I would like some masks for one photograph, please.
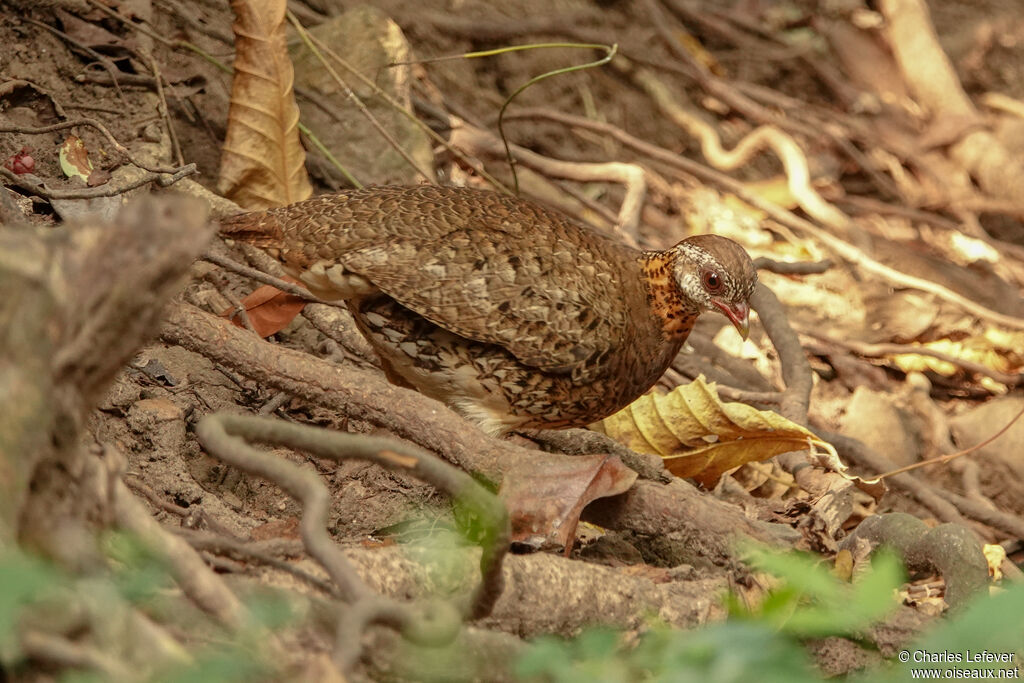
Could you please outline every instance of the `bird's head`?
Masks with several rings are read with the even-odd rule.
[[[727,238],[716,235],[696,235],[682,241],[673,248],[676,253],[673,268],[673,276],[683,296],[703,311],[716,311],[726,316],[745,340],[749,332],[749,299],[757,283],[757,273],[749,256],[739,244]]]

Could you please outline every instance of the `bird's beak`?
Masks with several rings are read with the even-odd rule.
[[[745,302],[732,303],[714,299],[710,302],[721,311],[733,324],[739,333],[742,339],[746,340],[749,335],[749,304]]]

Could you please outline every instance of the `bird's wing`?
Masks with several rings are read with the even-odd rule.
[[[580,379],[609,354],[620,351],[628,344],[630,305],[639,303],[624,296],[623,265],[606,254],[575,242],[539,238],[528,243],[515,243],[499,231],[467,230],[447,234],[445,241],[426,250],[420,241],[395,239],[387,243],[352,252],[342,258],[346,268],[363,276],[401,304],[443,328],[464,337],[500,345],[524,363],[549,372],[571,374]]]
[[[412,188],[380,187],[315,198],[277,209],[221,220],[221,232],[276,251],[283,261],[303,268],[322,260],[344,264],[347,270],[360,274],[403,305],[441,327],[468,338],[501,345],[522,362],[549,372],[570,374],[579,379],[594,378],[608,355],[628,350],[634,336],[627,319],[647,305],[634,250],[582,227],[564,216],[534,204],[500,194],[467,189],[423,186]]]

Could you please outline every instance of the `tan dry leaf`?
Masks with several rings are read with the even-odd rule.
[[[236,52],[227,133],[222,153],[218,188],[222,194],[247,209],[262,209],[286,205],[308,198],[313,191],[305,168],[305,152],[300,143],[298,129],[299,111],[295,102],[293,89],[294,73],[286,45],[285,0],[232,0]]]
[[[804,428],[770,411],[761,411],[741,403],[724,403],[719,399],[714,383],[707,383],[702,376],[689,384],[680,386],[668,394],[649,393],[639,398],[624,409],[594,426],[634,450],[658,454],[664,459],[667,469],[677,476],[694,478],[706,486],[713,486],[724,472],[748,462],[762,461],[779,454],[814,447],[818,447],[834,453],[834,449]]]

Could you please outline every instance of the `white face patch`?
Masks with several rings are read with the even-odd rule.
[[[730,271],[724,267],[714,254],[700,246],[684,241],[675,246],[681,255],[676,261],[673,274],[681,289],[689,299],[705,310],[718,310],[710,304],[712,297],[702,282],[703,272],[710,270],[716,273],[722,280],[721,294],[716,299],[732,302],[746,301],[752,293],[756,279],[747,287],[740,286]]]
[[[676,272],[676,278],[682,290],[687,294],[688,298],[698,305],[704,310],[710,310],[712,307],[710,296],[701,284],[700,278],[697,273],[691,270],[686,270],[681,273]]]
[[[682,252],[682,258],[677,260],[674,275],[680,287],[690,300],[696,303],[705,311],[715,310],[711,303],[711,297],[701,281],[702,272],[707,269],[713,270],[723,278],[723,291],[727,297],[731,294],[735,287],[728,273],[715,257],[704,249],[695,245],[682,242],[676,247]]]

